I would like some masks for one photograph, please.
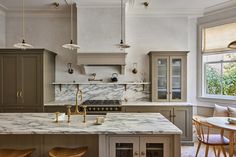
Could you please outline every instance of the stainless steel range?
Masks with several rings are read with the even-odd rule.
[[[85,101],[84,101],[82,105],[88,106],[87,107],[87,113],[90,114],[106,114],[108,112],[121,112],[121,100],[87,100]]]

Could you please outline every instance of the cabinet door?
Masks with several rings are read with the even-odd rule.
[[[155,64],[156,68],[155,73],[154,77],[155,76],[156,96],[156,100],[159,101],[169,101],[169,57],[157,57],[156,60]]]
[[[153,112],[151,113],[156,112],[157,112],[156,107],[149,107],[151,106],[141,107],[134,106],[132,107],[125,107],[125,112],[140,112],[138,113],[147,112]]]
[[[175,117],[174,119],[174,123],[178,128],[182,130],[183,134],[182,132],[181,139],[183,141],[192,141],[192,133],[193,135],[192,130],[192,107],[174,107],[174,113]]]
[[[43,82],[42,65],[41,61],[42,63],[41,55],[39,54],[21,54],[19,60],[20,73],[20,77],[19,78],[21,87],[20,98],[20,105],[24,107],[31,106],[39,107],[42,106],[42,84]]]
[[[158,109],[157,109],[160,114],[161,114],[170,121],[173,122],[173,107],[167,107],[163,106],[165,107],[158,107]]]
[[[1,83],[0,90],[0,105],[2,106],[13,107],[17,106],[18,101],[17,97],[19,88],[18,85],[18,81],[17,77],[18,73],[18,65],[17,67],[18,59],[18,55],[16,54],[1,54],[0,57],[0,85]]]
[[[110,141],[109,139],[110,145],[110,153],[109,157],[139,157],[139,137],[110,137]]]
[[[140,137],[140,157],[170,157],[170,141],[169,137]]]
[[[186,90],[184,85],[186,80],[187,79],[183,76],[187,76],[185,75],[185,71],[184,69],[186,68],[185,61],[185,57],[177,57],[171,56],[170,59],[170,101],[184,101],[186,98],[185,94]]]

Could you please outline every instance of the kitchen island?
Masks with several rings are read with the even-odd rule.
[[[0,113],[0,120],[0,147],[3,148],[11,147],[18,148],[34,147],[38,150],[34,154],[34,156],[45,156],[50,148],[57,146],[74,147],[87,145],[89,148],[88,153],[88,157],[117,157],[122,149],[117,148],[125,143],[130,145],[131,152],[126,152],[137,156],[141,155],[144,156],[149,153],[148,146],[153,144],[153,146],[158,145],[159,156],[170,157],[180,157],[180,136],[182,132],[174,125],[159,113],[108,113],[105,118],[105,122],[100,125],[94,124],[96,117],[95,115],[88,115],[86,123],[83,123],[83,117],[78,115],[72,116],[70,123],[67,123],[67,117],[63,114],[59,118],[59,122],[55,123],[55,115],[51,113]],[[142,147],[142,145],[148,148],[147,149]]]

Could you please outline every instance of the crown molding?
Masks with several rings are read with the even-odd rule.
[[[133,8],[129,9],[128,8],[126,16],[129,17],[199,17],[203,15],[203,11],[204,10],[195,8],[197,9],[178,8],[174,8],[176,9],[170,8],[154,8],[147,10],[149,9],[131,9]]]
[[[226,11],[227,10],[236,8],[236,0],[229,0],[229,1],[218,4],[204,9],[204,15],[211,15]]]
[[[50,18],[59,17],[66,17],[66,18],[70,17],[70,12],[69,12],[65,10],[55,10],[57,11],[53,10],[25,10],[25,17],[46,17]],[[21,17],[22,15],[22,11],[18,11],[14,10],[15,11],[10,10],[12,11],[8,11],[6,14],[7,17]]]
[[[107,7],[111,8],[115,8],[120,7],[121,3],[121,1],[119,0],[98,0],[100,1],[94,0],[75,0],[77,8],[109,8]],[[123,3],[126,4],[128,0],[124,0]]]

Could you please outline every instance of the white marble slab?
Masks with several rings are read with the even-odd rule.
[[[54,114],[50,113],[0,113],[0,134],[182,134],[181,130],[179,129],[159,113],[108,113],[106,117],[105,122],[101,125],[96,125],[94,124],[96,116],[92,115],[88,115],[87,119],[87,123],[82,123],[83,117],[81,116],[72,116],[71,123],[67,123],[67,116],[64,116],[63,120],[58,123],[54,122]]]

